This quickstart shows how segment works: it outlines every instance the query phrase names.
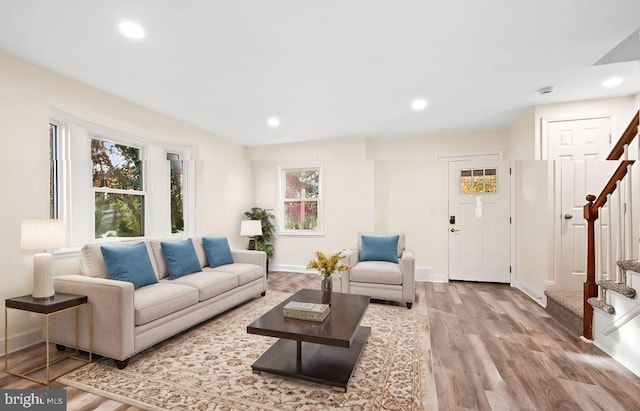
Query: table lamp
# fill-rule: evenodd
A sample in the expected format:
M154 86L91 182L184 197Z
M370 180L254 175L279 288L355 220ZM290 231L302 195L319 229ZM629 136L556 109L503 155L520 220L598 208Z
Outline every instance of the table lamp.
M246 236L250 237L248 248L250 250L255 250L256 248L255 236L259 236L262 235L262 229L260 220L242 220L241 225L240 236Z
M47 299L53 297L55 293L54 288L52 266L52 255L48 250L65 246L65 229L63 220L55 219L26 219L22 221L21 234L21 249L28 250L43 250L34 255L33 274L33 286L32 297L35 299Z

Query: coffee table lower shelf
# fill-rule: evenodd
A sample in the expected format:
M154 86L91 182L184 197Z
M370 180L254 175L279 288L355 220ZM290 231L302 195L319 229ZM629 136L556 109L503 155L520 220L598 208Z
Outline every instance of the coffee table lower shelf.
M309 381L331 386L335 391L346 392L348 383L371 331L371 327L359 326L350 347L344 348L286 339L280 339L275 343L251 366L254 373L265 372Z

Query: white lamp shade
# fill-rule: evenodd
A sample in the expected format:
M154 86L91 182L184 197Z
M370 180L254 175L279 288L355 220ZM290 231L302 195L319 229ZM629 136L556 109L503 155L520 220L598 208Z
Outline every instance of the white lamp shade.
M262 235L262 229L260 220L242 220L241 225L240 236L248 236L250 237Z
M44 250L63 247L65 244L65 232L64 221L59 219L27 219L22 221L21 236L21 249L30 250Z

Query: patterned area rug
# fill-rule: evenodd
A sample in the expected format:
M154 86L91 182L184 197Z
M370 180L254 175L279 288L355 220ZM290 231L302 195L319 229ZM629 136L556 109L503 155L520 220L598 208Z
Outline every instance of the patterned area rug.
M124 370L118 370L112 360L103 359L59 378L60 383L148 410L295 410L345 409L352 410L421 410L425 407L423 398L430 389L428 383L423 385L424 374L429 372L430 357L428 323L426 315L398 306L371 304L361 324L372 327L371 334L349 383L347 393L337 393L327 386L265 373L253 374L251 368L252 363L275 342L274 338L247 334L245 326L290 295L270 290L265 297L254 300L226 314L192 329L133 357Z

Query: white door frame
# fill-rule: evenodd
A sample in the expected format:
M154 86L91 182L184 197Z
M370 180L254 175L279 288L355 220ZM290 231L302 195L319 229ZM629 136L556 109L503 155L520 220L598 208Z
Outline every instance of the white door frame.
M516 276L515 253L515 228L517 216L515 214L515 184L515 164L513 159L509 163L510 169L510 192L509 196L511 221L510 228L510 236L509 240L510 246L510 286L513 286ZM494 152L480 153L462 155L444 156L437 157L437 159L447 161L447 170L450 168L448 163L460 161L491 159L503 161L503 152L499 150ZM447 253L447 283L449 280L449 256ZM446 196L449 200L449 191ZM450 237L447 234L447 243ZM447 172L447 179L449 178L448 171ZM447 224L447 230L450 228ZM447 215L448 218L448 210Z

